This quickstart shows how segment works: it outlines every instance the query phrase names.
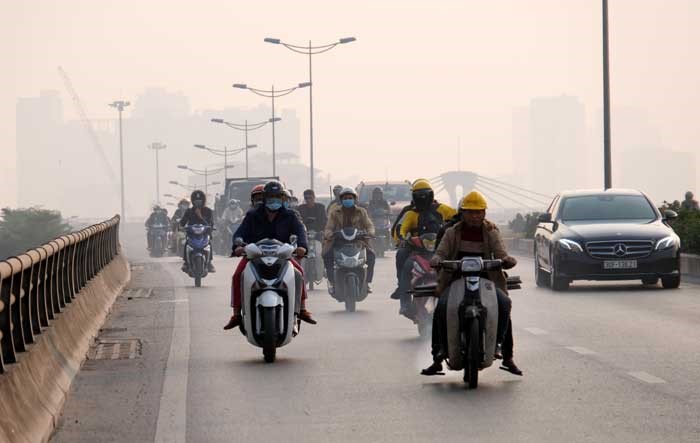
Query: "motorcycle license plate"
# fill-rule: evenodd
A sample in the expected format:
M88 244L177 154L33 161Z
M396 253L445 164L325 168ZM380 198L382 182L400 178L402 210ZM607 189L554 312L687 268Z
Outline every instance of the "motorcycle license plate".
M637 260L606 260L604 263L604 269L609 270L635 269L638 267Z

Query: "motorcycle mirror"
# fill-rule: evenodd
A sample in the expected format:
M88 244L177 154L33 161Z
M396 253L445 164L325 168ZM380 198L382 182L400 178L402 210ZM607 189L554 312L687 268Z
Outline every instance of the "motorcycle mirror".
M290 244L296 244L298 237L295 235L291 235L290 238Z
M244 243L243 239L239 237L234 240L234 244L237 246L242 246Z

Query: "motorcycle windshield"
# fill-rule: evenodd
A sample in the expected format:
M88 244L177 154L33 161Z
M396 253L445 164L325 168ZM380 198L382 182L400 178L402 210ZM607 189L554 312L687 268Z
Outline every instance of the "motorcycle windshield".
M355 243L350 243L343 245L339 248L337 248L337 252L343 254L343 255L352 257L357 255L364 248L360 245Z
M202 237L193 237L189 238L189 244L195 249L204 249L209 243L209 239L206 235Z

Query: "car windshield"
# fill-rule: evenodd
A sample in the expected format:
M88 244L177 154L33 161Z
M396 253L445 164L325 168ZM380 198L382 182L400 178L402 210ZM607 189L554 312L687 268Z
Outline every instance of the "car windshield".
M656 218L656 214L648 200L645 197L637 195L606 195L578 196L563 199L560 210L560 219L566 221L588 221L611 220L652 220Z
M374 188L378 187L382 189L384 193L384 199L389 202L394 201L411 201L411 196L410 185L406 183L398 183L394 184L388 183L390 184L374 185L369 185L363 186L359 198L362 202L371 200L371 194Z

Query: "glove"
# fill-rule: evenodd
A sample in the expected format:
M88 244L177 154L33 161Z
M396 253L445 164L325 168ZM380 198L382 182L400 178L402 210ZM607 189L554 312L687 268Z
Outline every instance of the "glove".
M503 263L503 269L510 269L516 266L517 265L517 261L514 257L510 256L507 256L502 259Z
M438 267L441 262L442 262L442 258L440 256L436 255L435 255L431 258L430 262L430 266L434 268Z

